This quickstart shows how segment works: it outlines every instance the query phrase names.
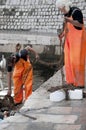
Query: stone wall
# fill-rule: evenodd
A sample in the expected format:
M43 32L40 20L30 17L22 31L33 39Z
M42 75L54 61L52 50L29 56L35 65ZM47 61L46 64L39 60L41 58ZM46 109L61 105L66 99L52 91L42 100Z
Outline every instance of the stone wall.
M61 29L62 28L62 24L63 18L62 19L61 15L58 15L59 13L55 6L55 1L57 0L0 0L0 29L3 30L26 30L34 32L34 31L52 33L57 33L57 29ZM82 11L84 16L85 26L86 24L86 0L71 0L73 3L73 5L79 7Z
M56 0L0 0L0 52L13 52L15 49L15 44L19 42L20 43L23 45L24 44L28 44L29 42L29 40L33 48L37 50L37 52L41 53L45 51L45 49L47 53L49 49L50 50L48 46L54 46L55 50L54 48L53 50L55 54L60 54L60 51L59 46L60 48L59 40L57 36L57 30L60 30L62 27L63 20L63 16L58 14L60 14L56 8L55 4L56 2ZM86 25L86 0L71 0L73 3L73 5L79 7L82 11L83 12L85 25ZM46 49L44 48L48 48L48 50Z

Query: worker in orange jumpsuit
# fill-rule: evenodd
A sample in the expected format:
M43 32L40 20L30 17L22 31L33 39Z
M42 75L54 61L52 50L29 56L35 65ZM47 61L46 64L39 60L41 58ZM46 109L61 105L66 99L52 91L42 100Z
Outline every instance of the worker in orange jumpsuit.
M25 100L32 94L32 90L33 78L33 69L29 59L28 52L29 51L35 54L36 59L40 58L39 57L37 53L36 53L34 49L29 46L26 47L18 53L13 54L8 58L7 69L8 73L7 71L8 79L8 90L7 94L10 95L11 95L12 91L11 86L11 77L13 77L13 81L14 89L14 102L16 105L22 103L23 99L23 88L25 91ZM13 69L13 76L12 75L12 67Z
M67 84L70 84L77 88L84 88L85 84L85 59L86 43L86 32L84 27L83 16L82 12L81 11L78 7L74 7L70 6L73 4L68 0L57 0L56 2L56 6L58 9L59 10L64 14L64 20L65 26L63 31L60 36L59 34L60 41L63 37L65 38L64 47L64 61L65 65L66 79Z

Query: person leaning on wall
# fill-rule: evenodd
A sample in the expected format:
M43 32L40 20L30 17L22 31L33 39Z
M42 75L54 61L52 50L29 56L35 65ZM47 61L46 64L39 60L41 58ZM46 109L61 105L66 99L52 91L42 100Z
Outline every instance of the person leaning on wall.
M63 37L65 38L64 47L64 60L66 76L66 81L68 85L72 85L77 88L84 88L85 84L85 59L86 53L85 55L86 47L86 33L84 25L83 16L82 12L78 7L72 6L72 4L70 0L56 0L56 9L57 7L59 11L61 11L64 16L64 28L63 32L59 35L60 41Z
M12 93L11 82L11 78L12 76L13 83L14 89L13 87L14 93L14 101L15 105L19 104L23 102L23 88L24 86L25 94L25 100L32 94L32 90L33 78L33 68L30 62L28 54L29 51L34 54L36 59L38 60L39 58L39 56L34 49L29 46L26 47L20 51L16 53L11 55L8 59L7 69L8 85L8 90L7 95L10 95L10 97ZM12 72L12 68L13 70L13 75Z

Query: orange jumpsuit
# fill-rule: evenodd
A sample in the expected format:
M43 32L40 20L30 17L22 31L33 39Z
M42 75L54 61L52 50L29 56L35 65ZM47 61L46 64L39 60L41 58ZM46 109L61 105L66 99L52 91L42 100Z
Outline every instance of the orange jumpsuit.
M26 61L20 58L20 59L15 65L13 73L13 77L14 89L14 101L15 103L19 103L23 101L23 86L25 90L25 99L26 99L31 95L32 91L33 76L33 71L31 63L28 61Z
M77 87L78 86L84 86L85 80L85 59L86 43L86 32L84 28L84 26L82 30L77 30L72 24L68 22L66 26L67 32L65 40L64 50L65 58L64 57L65 61L65 65L66 75L66 80L68 84L72 84Z

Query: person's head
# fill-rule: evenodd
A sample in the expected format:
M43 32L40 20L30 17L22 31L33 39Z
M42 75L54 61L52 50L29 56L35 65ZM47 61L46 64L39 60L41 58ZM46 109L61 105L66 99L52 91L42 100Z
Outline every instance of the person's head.
M21 47L20 43L17 43L16 46L16 52L20 52L18 51L22 48Z
M15 54L11 54L8 58L7 56L7 65L10 66L14 66L16 62L16 55Z
M70 0L56 0L56 8L58 8L62 13L66 14L69 10L72 4Z
M28 52L26 49L24 49L19 52L21 53L19 53L21 58L25 60L27 60Z

